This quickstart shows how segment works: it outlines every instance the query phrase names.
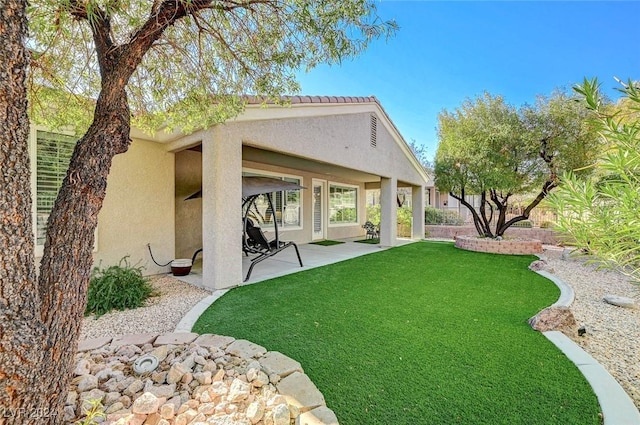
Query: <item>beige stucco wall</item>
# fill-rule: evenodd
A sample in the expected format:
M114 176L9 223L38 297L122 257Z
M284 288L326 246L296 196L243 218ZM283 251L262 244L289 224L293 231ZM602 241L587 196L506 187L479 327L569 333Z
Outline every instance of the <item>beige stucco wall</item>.
M202 188L202 152L186 150L175 154L175 249L177 258L190 258L196 250L202 248L202 198L186 200L185 199Z
M314 160L333 164L385 177L395 176L398 181L402 181L415 185L425 185L424 180L408 160L405 154L382 123L382 119L378 119L376 147L372 147L370 138L371 120L371 113L356 113L341 115L282 119L246 122L230 122L225 125L231 135L239 138L246 144Z
M174 154L167 152L165 147L157 143L135 140L128 151L114 158L108 181L107 191L102 210L99 215L98 228L97 250L94 254L94 263L106 266L117 264L123 256L130 255L130 262L145 266L145 274L156 274L169 268L159 268L151 261L146 244L151 243L154 255L158 261L168 261L174 258Z

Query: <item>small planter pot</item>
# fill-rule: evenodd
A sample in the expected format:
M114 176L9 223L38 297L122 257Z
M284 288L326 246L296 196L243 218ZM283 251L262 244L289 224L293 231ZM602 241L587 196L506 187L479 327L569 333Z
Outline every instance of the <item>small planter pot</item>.
M189 274L191 270L192 265L192 261L189 259L176 259L171 262L171 271L174 276L184 276Z

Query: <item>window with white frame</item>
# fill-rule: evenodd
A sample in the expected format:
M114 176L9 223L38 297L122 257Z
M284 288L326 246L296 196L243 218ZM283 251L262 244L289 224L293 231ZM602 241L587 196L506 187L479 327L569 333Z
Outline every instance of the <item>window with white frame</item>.
M358 210L357 206L358 194L357 186L352 186L333 184L329 184L329 224L352 224L358 222Z
M271 195L275 212L270 211L268 200L266 195L260 195L249 213L249 217L253 218L260 227L269 228L274 226L274 216L279 228L283 229L302 228L302 214L300 190L284 190L282 191L272 192ZM302 178L295 176L288 176L256 171L243 171L242 176L253 176L274 178L297 184L302 186Z
M35 209L35 223L36 245L40 246L44 244L46 236L47 222L59 190L67 171L72 153L78 138L70 135L37 130L36 134L35 147Z

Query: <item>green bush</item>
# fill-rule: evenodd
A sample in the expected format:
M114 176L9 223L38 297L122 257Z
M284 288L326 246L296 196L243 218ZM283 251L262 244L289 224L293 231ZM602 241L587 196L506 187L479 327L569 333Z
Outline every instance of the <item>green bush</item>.
M532 228L533 226L532 222L529 220L525 220L517 222L513 224L512 223L512 227L521 228Z
M143 306L145 301L153 292L153 288L142 274L143 267L131 266L127 256L120 260L118 265L102 269L98 266L93 269L88 291L88 300L85 315L93 314L100 316L114 309L119 310L131 309Z
M439 225L453 225L460 226L464 224L464 221L457 212L438 209L430 206L425 206L425 224L430 225L438 224Z
M554 228L554 223L550 221L545 221L540 224L540 228L545 229L550 229Z
M374 224L379 224L380 222L381 208L380 204L375 204L377 205L369 205L367 206L367 210L366 221L369 221Z

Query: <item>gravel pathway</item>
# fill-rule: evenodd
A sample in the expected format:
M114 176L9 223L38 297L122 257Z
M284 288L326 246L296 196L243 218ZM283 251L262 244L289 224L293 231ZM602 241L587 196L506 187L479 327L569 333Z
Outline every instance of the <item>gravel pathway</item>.
M603 297L608 294L632 298L640 305L640 287L630 283L628 278L616 272L599 270L581 260L574 259L566 260L549 258L546 270L569 284L575 290L575 302L570 306L577 323L586 327L587 333L583 337L571 336L574 341L605 367L614 378L618 381L633 400L636 406L640 409L640 314L640 309L631 309L614 306L604 302Z
M600 270L577 259L564 260L560 258L559 251L546 251L548 264L546 270L560 278L573 287L576 296L571 308L578 323L586 326L587 334L582 337L573 336L574 341L603 365L618 381L632 398L636 406L640 407L640 309L626 309L610 305L602 301L604 294L610 294L634 298L640 306L640 287L629 283L629 279L618 273ZM112 312L104 315L97 319L91 316L84 319L81 334L81 339L141 333L171 333L185 314L198 302L211 293L195 287L168 276L154 278L151 282L161 295L149 299L147 306L133 310Z
M196 304L211 293L178 280L170 276L154 277L150 282L159 295L148 299L146 306L132 310L114 311L97 318L91 316L84 318L80 338L85 339L143 333L166 333L173 332L175 328L184 315Z

